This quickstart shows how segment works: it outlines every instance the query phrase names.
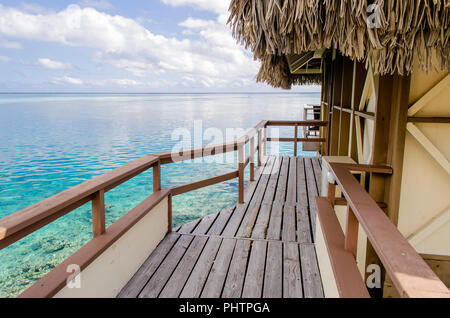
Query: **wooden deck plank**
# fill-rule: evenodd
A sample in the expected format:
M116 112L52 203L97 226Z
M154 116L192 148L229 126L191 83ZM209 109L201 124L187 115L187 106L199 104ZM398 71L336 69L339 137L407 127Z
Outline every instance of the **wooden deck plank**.
M220 298L227 275L234 249L236 244L236 240L232 239L223 239L215 260L208 277L204 288L201 295L201 298Z
M288 176L289 164L289 157L283 157L282 159L282 163L280 169L280 173L278 181L278 183L275 196L275 202L285 202L286 196L287 180Z
M319 161L321 160L318 158L313 158L312 161L313 169L314 171L317 188L318 193L320 196L321 180L322 176L322 172L321 167Z
M249 206L243 218L241 225L240 225L236 235L238 237L250 237L261 207L263 197L270 177L270 174L274 165L275 160L272 160L267 166L260 178L257 188L252 198Z
M270 219L271 205L266 204L262 204L254 227L252 233L251 237L257 239L263 239L266 237L266 233L268 229L269 221Z
M275 202L274 202L272 206L271 214L270 218L269 225L267 232L267 239L270 240L280 240L283 214L283 208L282 204Z
M297 160L297 203L301 205L303 207L307 209L308 209L308 195L305 170L304 159L303 157L298 157Z
M224 210L220 212L216 219L207 233L209 235L221 235L223 230L234 211L234 206L233 208L229 208Z
M216 237L211 237L208 241L192 272L183 289L180 295L181 298L199 298L205 284L207 278L215 259L223 239Z
M264 276L264 283L263 298L282 298L283 294L282 286L283 286L282 272L283 270L283 244L280 242L271 241L273 242L268 242L266 266Z
M283 211L283 217L282 236L282 240L284 241L295 242L296 240L296 215L295 217L296 211L295 206L289 206L285 205Z
M175 298L179 297L186 282L191 272L198 260L202 251L205 246L208 239L207 237L196 236L193 240L185 254L177 266L175 270L166 284L159 295L160 298Z
M157 247L127 284L126 284L117 297L120 298L136 298L142 290L158 268L177 241L180 237L180 235L176 233L169 233Z
M275 198L275 196L278 180L280 174L280 170L279 168L281 165L282 158L277 158L273 165L273 168L269 178L269 181L263 199L263 204L272 204Z
M297 202L297 160L294 158L290 158L289 163L288 179L287 186L286 201L286 205L291 206L295 206Z
M297 205L296 210L297 220L297 241L300 243L311 243L312 241L310 223L308 212L307 208L306 208L301 205Z
M219 213L215 213L206 216L202 218L194 230L191 231L192 234L206 234L212 225L215 220L218 216Z
M224 288L222 295L223 298L241 298L246 272L249 253L251 246L251 241L247 240L238 240L236 244L232 259L226 280Z
M242 298L262 298L262 293L264 274L265 264L266 258L267 242L263 241L253 241L251 249L250 257L242 294Z
M160 294L159 297L168 298L178 297L182 290L182 289L199 257L207 241L207 237L195 236L186 252L183 256L165 285ZM210 228L217 216L217 214L211 214L201 219L198 224L192 232L194 234L205 234ZM168 274L168 272L163 272L164 274ZM174 261L176 261L175 257Z
M314 173L312 163L310 158L305 158L305 167L307 184L308 196L309 207L310 219L312 235L313 241L315 237L317 210L315 198L318 194Z
M182 235L180 238L166 257L152 277L145 286L141 292L138 297L141 298L157 298L159 294L172 274L181 259L189 247L194 237L189 235Z
M304 293L305 298L322 298L324 297L321 279L320 274L318 267L315 249L313 245L308 245L300 245L300 257L301 263L302 277Z
M269 157L267 161L265 166L260 168L261 173L259 174L259 178L255 181L250 183L247 187L244 196L245 200L243 204L238 204L235 209L228 222L223 232L223 236L235 236L247 210L253 197L258 185L261 181L262 173L266 166L273 163L273 157Z
M297 244L293 243L284 243L283 246L283 298L303 298L302 280L300 268L299 248Z
M201 220L202 219L197 219L195 220L190 222L183 225L179 228L178 233L183 234L188 234L192 232L196 227Z

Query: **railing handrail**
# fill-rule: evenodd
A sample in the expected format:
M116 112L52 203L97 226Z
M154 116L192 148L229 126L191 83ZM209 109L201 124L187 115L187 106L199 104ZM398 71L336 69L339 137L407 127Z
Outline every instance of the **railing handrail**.
M312 121L273 121L263 120L236 141L183 150L150 154L78 185L0 219L0 250L6 247L87 203L91 201L98 206L96 215L100 217L97 234L94 230L94 235L101 235L104 231L104 193L109 191L136 176L152 168L159 169L161 165L224 153L239 151L239 169L230 173L174 188L175 195L214 184L235 178L237 173L239 180L240 204L243 199L243 170L249 163L251 167L251 180L254 174L254 152L262 153L261 142L264 142L264 156L266 149L265 143L270 140L264 130L264 139L261 138L262 129L266 130L266 126L307 126L326 125L326 122ZM243 148L249 141L252 142L253 148L247 158L243 158ZM258 145L254 145L254 138L258 133ZM258 158L258 165L261 165L261 154ZM153 186L160 187L160 180L158 184ZM157 177L160 179L160 170Z
M370 195L349 171L358 169L357 165L349 165L340 163L330 163L331 171L349 205L349 214L353 213L357 220L364 230L375 251L383 264L394 285L402 297L450 297L450 292L444 284L430 268L390 220ZM392 173L388 167L360 165L358 171L369 171L377 173ZM352 233L350 239L356 239L357 227ZM354 250L356 241L349 244ZM329 191L330 195L334 191Z
M92 195L100 190L110 190L125 182L136 175L141 173L151 168L160 159L153 155L148 155L99 176L71 188L5 217L0 220L0 241L35 223L39 222L56 213L69 207L72 207L71 211L86 203L85 200L91 197Z

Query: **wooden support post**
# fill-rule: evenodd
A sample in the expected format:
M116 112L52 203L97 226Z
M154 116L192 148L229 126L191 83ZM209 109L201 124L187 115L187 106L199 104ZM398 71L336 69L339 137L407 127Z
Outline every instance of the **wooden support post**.
M357 248L358 238L359 223L352 210L350 206L347 206L347 213L348 211L347 218L346 232L345 239L345 249L353 254L353 255L356 259Z
M336 185L333 183L328 183L328 200L333 207L335 206L336 198Z
M263 140L264 138L263 144L264 142L263 156L267 156L267 127L264 127L264 135Z
M238 203L240 204L244 203L244 152L244 146L245 145L241 144L238 147L238 164L239 166L238 171L239 175L238 180L239 178L238 189Z
M173 226L172 205L172 194L169 194L168 199L168 231L170 234L173 230Z
M258 130L258 166L259 168L262 164L262 141L261 130Z
M157 192L161 190L161 164L159 160L158 163L153 166L153 192Z
M104 195L105 193L103 189L95 193L92 202L92 216L93 230L93 234L94 238L99 236L105 233L105 208Z
M349 147L350 125L351 114L349 108L351 108L352 96L353 65L352 61L348 58L344 58L343 61L341 89L341 96L340 104L343 108L340 113L339 129L338 152L338 156L347 156L349 151Z
M342 80L343 70L343 58L341 55L337 55L333 65L333 78L332 83L333 83L331 104L330 105L330 110L332 114L330 125L330 131L329 146L330 148L329 155L334 156L338 155L339 141L340 110L334 106L341 106Z
M297 155L297 145L298 131L298 127L296 124L294 127L295 131L294 132L294 140L295 138L294 145L294 157L298 156Z
M250 160L250 181L255 181L255 162L254 158L255 150L255 137L253 136L250 140L250 152L249 156Z

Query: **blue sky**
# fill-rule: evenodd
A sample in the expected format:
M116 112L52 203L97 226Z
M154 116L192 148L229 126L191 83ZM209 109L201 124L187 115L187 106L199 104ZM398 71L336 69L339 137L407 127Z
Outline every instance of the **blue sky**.
M259 64L253 60L252 55L236 43L226 25L228 0L89 0L24 2L8 0L0 0L0 92L195 92L240 92L279 91L255 82ZM318 87L302 87L294 91L318 91Z

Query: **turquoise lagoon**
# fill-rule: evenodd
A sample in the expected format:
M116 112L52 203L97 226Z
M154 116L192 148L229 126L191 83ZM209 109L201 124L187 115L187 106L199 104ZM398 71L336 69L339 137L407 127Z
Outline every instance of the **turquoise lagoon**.
M302 105L309 103L319 103L320 93L286 93L282 94L98 94L0 94L0 218L8 215L87 180L147 154L171 150L180 141L172 137L173 130L183 128L193 133L195 121L202 120L203 131L209 128L217 128L225 134L227 128L251 128L263 119L284 120L301 120ZM0 251L0 297L12 297L17 295L89 241L92 236L90 205L86 205L5 249ZM174 226L232 206L237 201L237 180L227 182L182 195L174 198ZM106 210L107 226L114 222L152 193L152 172L148 171L106 194ZM172 187L228 172L236 169L236 164L232 163L199 160L163 166L162 173L163 187ZM279 153L289 155L293 152L291 143L280 144ZM293 136L293 129L280 129L281 136ZM211 141L203 140L205 145Z

